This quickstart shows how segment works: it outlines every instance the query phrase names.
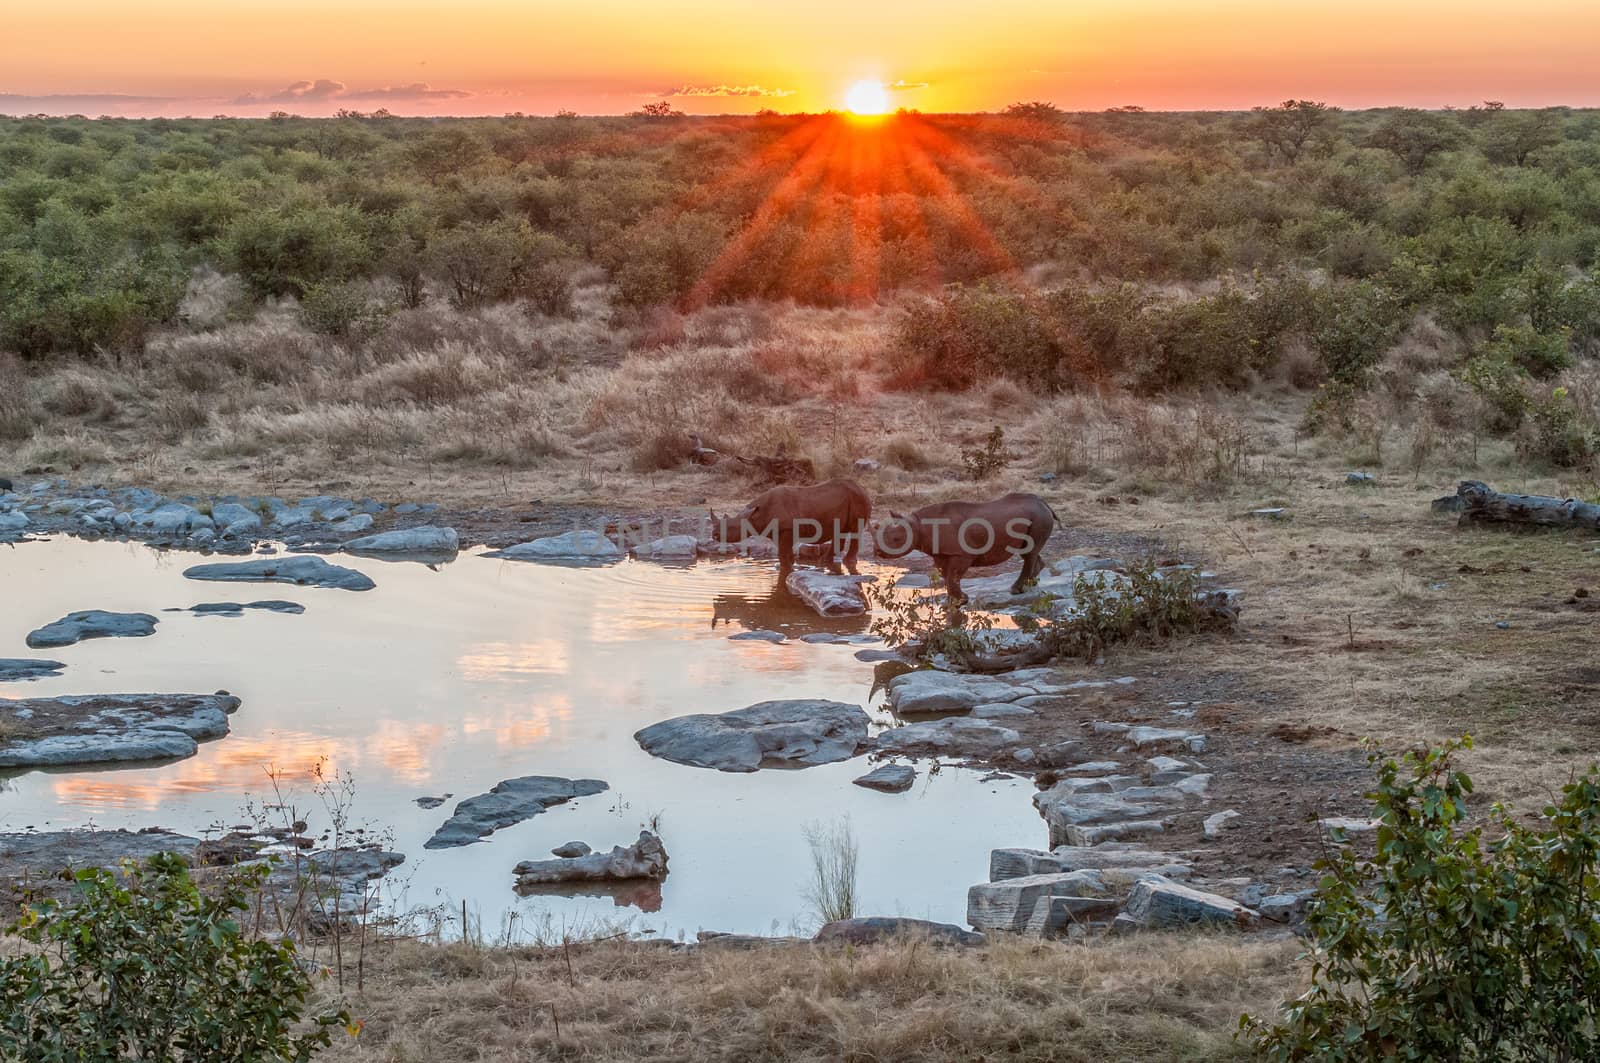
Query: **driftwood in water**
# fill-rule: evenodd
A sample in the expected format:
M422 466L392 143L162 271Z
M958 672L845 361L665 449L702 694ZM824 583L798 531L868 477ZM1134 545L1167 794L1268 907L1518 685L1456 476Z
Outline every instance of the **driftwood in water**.
M1486 523L1512 523L1600 530L1600 506L1570 498L1563 499L1550 496L1507 494L1494 491L1486 484L1476 481L1464 481L1459 484L1457 495L1461 502L1459 524Z

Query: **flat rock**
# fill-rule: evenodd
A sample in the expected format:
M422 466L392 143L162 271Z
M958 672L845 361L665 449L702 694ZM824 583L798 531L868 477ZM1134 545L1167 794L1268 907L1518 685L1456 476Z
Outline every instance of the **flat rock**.
M859 917L826 923L819 930L814 939L818 944L841 943L859 946L872 944L886 940L906 938L920 938L937 945L972 947L983 945L985 936L951 924L901 917Z
M570 841L552 849L552 854L557 857L566 858L585 856L593 851L591 847L582 841Z
M641 831L638 840L629 847L614 846L608 854L590 851L575 856L559 856L555 859L519 862L514 869L518 889L575 882L601 882L664 878L668 871L667 853L658 836L648 831Z
M501 559L535 561L608 561L620 558L621 551L615 543L600 532L590 529L577 529L552 536L544 537L491 552L487 556Z
M728 641L758 641L772 643L779 643L787 641L787 636L780 632L763 629L750 631L745 631L728 636Z
M1257 912L1221 895L1205 892L1170 880L1158 874L1142 876L1131 891L1126 904L1126 914L1145 927L1183 927L1199 925L1222 927L1252 927L1259 924L1261 916Z
M26 643L30 648L52 648L72 645L87 639L118 637L142 637L152 635L158 622L156 617L143 613L118 613L99 610L90 610L73 613L33 631L27 636Z
M1004 677L953 673L929 669L919 669L894 678L888 684L889 705L898 715L957 712L983 705L1010 703L1036 693L1033 687L1013 677Z
M993 719L1031 717L1037 714L1035 710L1019 702L1013 703L1000 703L980 704L971 709L969 715L974 718L983 719Z
M964 717L952 717L933 721L914 723L884 731L877 737L877 748L883 752L913 755L943 754L966 757L992 757L1016 748L1021 741L1019 732L987 720Z
M440 806L453 795L447 794L440 796L425 796L414 799L414 803L420 808L426 810L432 809Z
M96 867L115 869L123 859L143 860L162 853L192 854L201 843L200 839L161 829L139 830L83 830L0 833L0 881L47 880L63 870Z
M1109 922L1116 915L1120 905L1117 897L1112 894L1098 871L1084 870L1064 873L1026 876L973 885L968 892L967 921L979 931L1003 931L1035 937L1053 937L1065 932L1068 926L1077 922Z
M1203 752L1207 740L1204 735L1176 729L1169 729L1147 726L1133 726L1125 732L1128 740L1137 748L1185 748L1192 752Z
M387 531L350 540L344 543L342 548L345 552L361 556L399 556L449 559L459 551L459 536L454 528L425 526Z
M474 843L497 830L523 821L541 813L548 808L576 798L600 793L608 789L608 783L594 779L571 779L543 776L527 776L501 781L488 792L459 801L451 816L423 846L428 849L439 849Z
M241 617L246 610L270 612L292 615L299 615L305 613L305 608L302 604L283 600L261 600L247 603L226 602L200 603L183 610L172 610L192 613L198 616L208 616Z
M376 585L371 578L355 570L331 564L319 557L306 555L298 555L290 557L261 559L243 562L207 564L190 567L182 574L187 578L206 581L233 582L274 582L358 591L372 590Z
M1206 817L1203 822L1203 836L1209 840L1214 840L1220 837L1222 832L1235 826L1234 821L1241 818L1242 814L1235 810L1229 809L1218 812Z
M1141 872L1157 871L1170 877L1187 877L1192 867L1181 855L1149 849L1143 846L1117 842L1110 842L1096 846L1061 846L1049 852L1017 848L1003 848L992 850L990 860L990 880L994 881L1040 874L1056 874L1084 870L1129 870Z
M1328 832L1339 831L1349 834L1368 833L1376 830L1381 824L1381 820L1337 816L1323 818L1318 820L1319 827Z
M0 682L31 680L58 676L67 666L61 662L43 659L28 659L0 658Z
M913 784L917 774L915 768L909 765L895 764L883 764L864 775L853 780L854 785L889 793L901 793L909 789Z
M18 511L0 512L0 534L18 532L27 528L30 523L30 519L26 513Z
M695 536L686 534L666 536L634 547L632 552L636 558L660 561L674 561L679 562L695 560L699 551L699 542Z
M228 715L239 709L240 699L226 694L110 694L12 700L0 700L0 723L10 738L0 742L0 768L34 768L101 763L177 759L194 755L201 740L219 738L229 733Z
M634 737L648 753L678 763L733 772L751 772L763 767L807 767L851 758L867 745L870 719L860 706L818 699L767 701L724 714L697 714L669 719L637 731Z
M789 591L821 616L828 617L859 615L866 612L866 601L860 589L860 583L873 581L874 577L869 576L832 574L818 569L796 569L791 571L784 582Z

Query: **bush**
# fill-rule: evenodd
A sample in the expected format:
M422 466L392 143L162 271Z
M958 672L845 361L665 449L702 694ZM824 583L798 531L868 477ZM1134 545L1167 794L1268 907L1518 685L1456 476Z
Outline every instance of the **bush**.
M1318 864L1325 873L1308 916L1312 986L1274 1021L1244 1017L1242 1027L1261 1055L1272 1061L1461 1060L1575 1060L1600 1058L1600 848L1600 784L1592 770L1574 782L1531 825L1497 804L1480 827L1465 824L1472 780L1453 763L1465 740L1393 760L1375 749L1368 757L1378 773L1378 787L1368 794L1380 823L1370 856L1347 844Z
M897 325L889 350L891 368L900 383L959 391L1002 374L1046 390L1063 387L1073 379L1065 346L1047 302L1031 294L997 289L986 285L970 288L955 284L937 300L914 304Z
M1332 287L1321 294L1311 341L1332 381L1360 386L1364 384L1368 374L1398 337L1403 324L1405 307L1398 293L1369 281L1359 281Z
M1540 333L1530 326L1501 325L1496 327L1492 339L1483 345L1481 352L1484 357L1514 364L1534 378L1546 379L1571 366L1573 361L1570 351L1570 336L1565 328L1557 328L1547 333Z
M359 340L380 330L392 308L371 298L367 285L361 282L320 282L307 286L301 298L300 317L306 328L320 334Z
M0 1057L30 1063L108 1063L131 1058L182 1061L304 1061L330 1042L334 1026L352 1027L348 1013L305 1015L311 985L288 941L247 940L238 918L268 875L265 866L231 872L205 893L195 884L181 858L167 853L140 866L126 865L122 880L104 868L77 871L73 906L48 901L27 906L9 931L28 945L23 954L0 959Z
M1585 464L1594 452L1594 442L1583 424L1566 388L1554 388L1549 397L1531 406L1532 437L1525 449L1528 454L1557 466L1570 468Z

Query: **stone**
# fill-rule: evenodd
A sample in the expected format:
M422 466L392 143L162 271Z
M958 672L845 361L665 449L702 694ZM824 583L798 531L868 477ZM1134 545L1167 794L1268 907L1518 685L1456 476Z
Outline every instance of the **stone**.
M904 659L898 651L886 649L860 649L853 655L856 660L868 663L879 663L887 661L896 661Z
M1019 703L1002 703L980 704L972 708L969 714L972 718L985 719L993 719L1031 717L1036 715L1035 710Z
M358 591L372 590L376 585L373 580L361 572L341 566L333 565L319 557L306 555L281 558L267 558L243 562L205 564L187 568L183 574L186 578L205 581L234 582L275 582Z
M1346 474L1345 478L1346 484L1357 485L1371 485L1376 483L1376 478L1370 473L1362 471L1353 471Z
M424 526L387 531L350 540L343 544L342 551L356 555L380 557L396 555L421 556L446 560L455 556L459 549L459 536L454 528Z
M99 610L89 610L70 614L35 630L26 637L26 644L31 648L52 648L72 645L87 639L118 637L144 637L153 634L158 621L156 617L143 613L116 613Z
M1219 927L1253 927L1260 923L1259 913L1221 895L1205 892L1170 880L1160 875L1151 874L1142 877L1130 891L1126 905L1126 914L1145 927L1162 928L1201 925Z
M162 535L188 534L203 529L214 529L214 523L211 517L184 503L170 502L148 510L132 513L132 525L139 529Z
M551 849L552 855L563 858L571 858L589 855L593 851L591 847L582 841L570 841Z
M1264 897L1257 906L1257 910L1263 918L1276 922L1285 923L1292 921L1294 917L1303 913L1310 897L1315 894L1311 891L1286 894L1275 894Z
M1116 793L1080 792L1079 787L1085 780L1066 779L1033 796L1033 803L1048 824L1051 847L1066 844L1085 844L1068 837L1067 828L1144 819L1165 810L1163 806L1182 806L1187 796L1171 788L1130 787Z
M428 849L448 848L474 843L502 828L513 825L540 814L548 808L581 797L593 795L608 790L608 784L598 779L570 779L546 776L526 776L502 781L485 793L459 801L452 814L423 846Z
M0 721L9 737L0 741L0 768L36 768L103 763L181 759L195 754L199 741L223 737L229 732L228 716L239 708L240 699L224 693L210 695L188 694L112 694L12 700L0 699Z
M1431 504L1431 512L1452 514L1461 512L1465 506L1463 500L1459 495L1453 494L1434 499Z
M1322 818L1318 820L1319 827L1330 833L1337 831L1347 834L1367 833L1377 830L1381 823L1379 819L1364 819L1339 816Z
M882 764L868 773L853 780L854 785L889 793L901 793L911 788L917 774L915 768L909 765L895 764Z
M787 641L787 636L780 632L762 629L758 630L747 631L728 636L729 641L759 641L773 643L779 643Z
M420 808L427 810L441 806L452 795L447 794L440 796L425 796L414 799L414 803Z
M853 463L853 468L856 473L871 473L878 472L881 468L880 462L871 458L858 458Z
M1008 703L1035 693L1032 688L1013 679L994 676L953 673L922 668L894 678L888 684L889 703L894 712L901 715L956 712L971 709L978 705Z
M1108 921L1116 915L1120 905L1097 871L1086 870L1063 873L1033 875L977 884L968 889L967 922L979 931L1004 931L1036 937L1053 937L1065 932L1068 926L1077 922Z
M1171 783L1173 788L1185 794L1197 797L1204 797L1208 791L1210 782L1213 776L1209 773L1195 773Z
M587 852L573 856L559 856L555 859L519 862L514 869L518 889L575 882L598 882L664 878L668 871L668 855L658 836L648 831L641 831L638 840L630 847L614 846L609 853Z
M201 603L184 610L170 610L168 611L190 612L198 616L219 616L236 618L242 616L245 610L252 610L293 615L303 614L306 608L300 603L283 600L262 600L248 603L226 602Z
M1144 838L1164 833L1167 825L1161 820L1140 820L1136 821L1122 821L1094 826L1067 824L1059 835L1061 845L1079 847L1094 847L1105 843ZM1051 843L1056 844L1057 836L1052 834Z
M610 561L619 559L622 553L615 543L598 531L590 529L577 529L556 535L544 537L489 553L484 556L512 560L541 561Z
M820 928L814 939L819 944L841 943L856 946L863 946L894 939L923 939L935 945L970 947L982 945L985 941L985 936L954 925L913 918L881 917L860 917L828 922Z
M660 561L692 561L698 556L698 541L695 536L686 534L666 536L634 547L632 552L636 558Z
M1234 809L1228 809L1206 817L1203 822L1203 833L1205 838L1212 840L1219 838L1224 830L1231 829L1237 824L1233 823L1243 815Z
M243 529L252 528L259 531L261 524L260 513L239 503L229 502L219 502L212 505L211 516L214 525L219 528L230 529L237 527Z
M1287 509L1282 507L1270 507L1248 511L1244 516L1254 519L1277 520L1289 520L1289 513Z
M987 720L964 717L952 717L937 720L910 724L884 731L877 737L877 747L881 752L908 755L945 755L980 758L997 756L1018 746L1022 738L1018 732Z
M334 532L340 534L354 534L367 531L373 526L374 520L371 515L363 513L354 513L335 522L331 527Z
M835 574L814 569L797 569L791 571L786 578L785 585L789 591L821 616L828 617L859 615L866 612L866 603L860 588L860 583L873 581L876 577L868 576Z
M17 532L27 528L30 523L30 518L24 513L20 511L0 512L0 534Z
M43 659L26 659L0 658L0 682L22 681L57 677L67 666L61 662Z
M1178 855L1115 842L1086 847L1063 846L1049 852L1017 848L992 849L990 860L990 881L1043 874L1056 874L1080 870L1121 871L1142 873L1155 871L1175 878L1188 877L1192 867Z
M1203 749L1204 736L1181 730L1144 726L1130 727L1125 736L1136 748L1155 747L1187 748L1195 752L1193 740L1199 738Z
M849 759L867 746L870 717L857 705L817 699L766 701L724 714L697 714L669 719L639 730L633 737L650 754L678 763L730 772L752 772L766 766L806 767Z
M1093 774L1102 774L1116 772L1122 767L1118 761L1089 761L1070 766L1064 770L1072 773Z

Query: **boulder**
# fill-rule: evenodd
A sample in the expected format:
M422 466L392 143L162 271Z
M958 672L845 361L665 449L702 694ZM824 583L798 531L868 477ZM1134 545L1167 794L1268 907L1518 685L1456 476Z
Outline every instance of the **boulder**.
M637 731L634 737L647 752L673 762L731 772L749 772L771 766L805 767L849 759L867 745L870 718L859 706L818 699L767 701L724 714L696 714L666 720Z
M177 502L170 502L151 509L142 510L131 515L133 527L159 535L185 535L204 529L213 531L215 526L212 518L189 505Z
M1126 914L1145 927L1184 927L1197 925L1241 927L1253 927L1260 923L1259 913L1221 895L1205 892L1170 880L1158 874L1150 874L1142 877L1133 887L1126 904Z
M550 850L555 857L570 858L589 855L593 850L589 845L580 841L570 841Z
M26 644L31 648L50 648L68 646L87 639L118 637L142 637L152 635L158 622L156 617L143 613L117 613L98 610L89 610L70 614L35 630L26 637Z
M828 617L859 615L866 612L866 603L860 588L860 583L872 581L876 577L868 576L835 574L813 569L794 569L787 575L785 584L789 591L821 616Z
M1230 829L1236 824L1232 822L1240 818L1242 814L1235 810L1229 808L1206 817L1203 822L1203 834L1206 839L1213 840L1219 838L1224 830Z
M1097 871L1085 870L1064 873L1033 875L974 885L968 892L967 921L979 931L1005 931L1037 937L1053 937L1065 932L1070 924L1084 922L1109 922L1118 912L1120 904Z
M853 780L853 784L859 786L888 793L901 793L911 788L917 775L915 768L909 765L897 764L882 764L866 774Z
M681 562L694 560L698 554L698 541L695 536L686 534L666 536L634 547L632 552L636 558L660 561L672 561Z
M558 535L540 538L488 553L488 557L512 560L541 561L609 561L620 558L621 552L615 543L598 531L587 529L576 529Z
M213 505L211 515L214 526L231 532L237 529L239 534L258 531L261 527L261 518L258 512L241 504L232 502L221 502Z
M887 940L910 938L928 940L931 944L970 947L981 945L985 942L984 935L966 930L955 925L919 919L898 917L858 917L825 923L819 930L814 939L818 944L841 943L857 946L869 945Z
M1108 870L1113 869L1143 872L1155 871L1174 877L1186 877L1191 871L1190 865L1177 854L1153 850L1137 845L1110 841L1102 845L1085 847L1062 846L1048 852L1016 848L993 849L990 859L990 880L994 881L1040 874L1056 874L1084 870Z
M281 558L266 558L243 562L205 564L187 568L183 574L186 578L207 581L232 582L274 582L358 591L372 590L376 585L372 579L359 571L331 564L319 557L303 555Z
M474 843L497 830L523 821L541 813L548 808L576 798L596 794L608 789L607 783L594 779L571 779L543 776L527 776L501 781L488 792L459 801L451 816L423 846L428 849L439 849Z
M1033 689L1011 679L992 676L954 673L922 668L894 678L888 684L889 703L894 712L900 715L956 712L971 709L977 705L1009 703L1034 693Z
M514 869L518 889L574 882L619 881L638 879L662 879L668 872L667 854L658 836L648 831L641 831L639 839L630 847L615 846L609 853L589 852L573 856L559 856L555 859L519 862Z
M187 694L130 694L80 695L0 701L0 723L9 737L0 741L0 768L36 768L86 764L177 759L194 755L201 740L219 738L229 733L228 715L239 709L240 699L224 693L209 695Z
M1204 735L1176 729L1169 729L1147 726L1133 726L1125 732L1128 740L1138 749L1167 747L1174 748L1183 748L1196 753L1204 751L1206 739Z
M1115 793L1081 792L1077 787L1083 780L1067 779L1034 795L1033 802L1048 825L1051 846L1086 844L1070 833L1072 828L1141 820L1160 815L1171 806L1181 806L1188 796L1172 788L1131 787Z
M66 666L60 662L42 659L24 659L0 658L0 682L4 682L57 677Z
M953 717L911 724L885 731L878 736L877 747L881 752L908 755L944 755L980 758L997 756L1017 747L1022 738L1018 732L987 720L964 717Z
M1164 833L1167 824L1161 820L1137 820L1133 821L1121 821L1095 826L1068 824L1060 832L1059 837L1063 845L1077 847L1092 847L1111 842L1119 842L1131 839L1141 839ZM1056 837L1052 836L1052 845Z
M425 526L421 527L392 530L349 540L343 544L342 551L359 556L417 558L432 560L447 560L453 558L459 550L459 536L454 528Z
M30 519L26 514L20 511L0 512L0 534L19 532L28 527Z

